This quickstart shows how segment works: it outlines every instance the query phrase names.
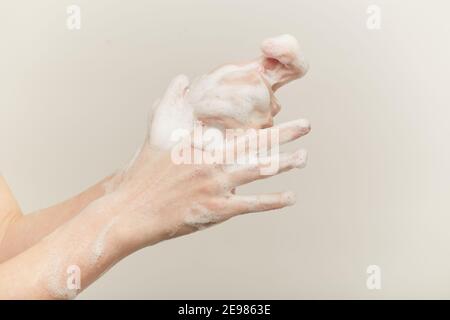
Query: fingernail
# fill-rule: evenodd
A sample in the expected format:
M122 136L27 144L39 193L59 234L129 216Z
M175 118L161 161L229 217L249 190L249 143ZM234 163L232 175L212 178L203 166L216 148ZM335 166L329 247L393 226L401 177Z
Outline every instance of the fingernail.
M310 131L311 127L309 120L305 119L299 119L298 122L301 129L303 133L308 133Z
M285 123L283 126L294 129L295 132L300 134L302 135L307 134L310 130L311 128L309 120L305 119L297 119L299 120L295 120Z
M306 166L308 153L307 150L303 149L300 149L293 154L293 166L297 168L303 168Z
M284 192L282 196L283 197L283 201L287 206L291 206L295 204L296 203L296 199L295 194L291 191L286 191L288 192Z

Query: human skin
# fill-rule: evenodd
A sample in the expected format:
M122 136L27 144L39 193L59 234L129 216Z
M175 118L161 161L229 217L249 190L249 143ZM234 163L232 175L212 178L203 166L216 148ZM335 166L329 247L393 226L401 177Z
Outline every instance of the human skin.
M79 195L60 204L27 216L23 216L18 205L3 179L0 180L0 261L6 261L0 265L0 279L10 279L10 281L0 281L0 298L72 298L80 291L68 289L66 284L68 267L74 265L80 268L82 275L82 290L113 265L136 250L175 237L187 234L224 221L239 214L277 209L293 204L293 194L289 192L251 196L240 196L235 194L236 187L267 176L261 175L260 164L239 166L230 172L223 165L175 165L171 159L170 149L152 142L152 126L150 134L137 155L126 168L105 179ZM298 120L279 126L280 143L292 141L309 132L309 123L305 120ZM307 154L302 150L280 156L279 173L297 167L304 167ZM170 85L158 109L171 109L178 100L168 99L182 95L185 91L178 78ZM271 108L266 108L272 117L279 111L272 108L273 99L270 99ZM258 128L270 126L271 121L267 124L253 122L251 126ZM209 125L219 118L214 117L212 122L202 117L203 123ZM281 67L281 71L288 74L292 67ZM283 76L280 81L286 83L289 79ZM300 75L291 73L292 80ZM271 69L275 62L270 58ZM218 114L223 120L227 115ZM278 85L274 82L269 89Z
M106 178L79 194L65 201L50 207L25 215L22 212L7 185L5 180L0 175L0 263L14 256L35 244L47 235L79 213L91 203L105 194L104 184L112 178L112 176Z
M8 227L14 224L18 218L22 216L22 212L17 202L8 186L6 182L2 176L0 176L0 241L4 239L8 231ZM0 246L0 252L2 251Z

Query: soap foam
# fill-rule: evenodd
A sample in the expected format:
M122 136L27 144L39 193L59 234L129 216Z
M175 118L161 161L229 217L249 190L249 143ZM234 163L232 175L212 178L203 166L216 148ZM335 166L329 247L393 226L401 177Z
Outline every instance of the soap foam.
M106 247L106 242L108 233L113 226L117 223L118 217L119 216L115 216L107 225L105 225L99 234L92 248L92 253L91 264L96 264L100 259L103 255Z
M307 65L300 53L300 48L296 39L288 34L264 40L261 47L264 56L245 64L231 64L220 67L210 73L199 77L190 84L188 78L182 74L172 81L163 97L156 107L153 116L150 132L150 143L163 149L170 149L176 142L170 140L173 131L183 129L190 133L198 121L208 127L213 127L223 130L229 128L259 128L271 126L273 122L273 117L278 111L279 107L273 94L273 90L286 83L300 77L306 73Z
M205 207L198 204L194 204L193 206L186 215L184 219L184 224L198 230L201 230L208 227L221 221L221 219L213 212Z
M61 257L55 256L52 260L50 267L47 272L47 290L51 297L55 299L73 299L76 297L80 290L74 289L69 289L67 285L67 281L68 275L65 270L68 268L63 268L64 265Z

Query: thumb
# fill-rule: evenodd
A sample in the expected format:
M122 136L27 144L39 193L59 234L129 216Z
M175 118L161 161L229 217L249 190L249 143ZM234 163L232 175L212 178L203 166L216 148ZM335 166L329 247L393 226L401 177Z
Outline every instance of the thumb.
M182 74L177 76L176 76L170 83L164 94L162 99L161 102L163 105L167 104L171 105L176 104L182 100L187 89L189 85L189 80L187 76Z

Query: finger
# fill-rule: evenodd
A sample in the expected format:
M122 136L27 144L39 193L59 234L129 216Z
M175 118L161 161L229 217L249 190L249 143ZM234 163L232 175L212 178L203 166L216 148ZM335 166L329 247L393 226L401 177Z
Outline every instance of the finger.
M248 213L259 212L271 210L278 209L295 204L295 194L290 191L286 191L288 192L274 193L270 194L254 195L247 196L237 195L232 196L228 201L227 206L228 211L227 213L228 217L232 217L238 215Z
M273 130L277 130L279 134L279 141L278 141L280 145L290 142L299 138L309 133L311 129L310 122L306 119L299 119L288 122L284 123L275 127L261 130L261 131L266 130L268 131ZM264 137L263 131L259 137Z
M311 128L308 120L304 119L293 120L271 128L256 130L251 129L246 133L237 137L229 136L230 132L227 131L227 142L225 147L225 151L230 153L237 154L237 157L242 156L241 152L248 152L250 148L259 153L262 152L266 152L274 147L293 141L309 133Z
M191 129L192 116L188 109L185 109L184 96L189 84L189 81L187 77L183 75L179 75L172 80L162 98L160 102L154 107L154 111L152 114L151 126L149 130L150 134L150 143L163 149L171 148L177 142L172 140L173 135L174 136L184 135L184 131L191 132L192 128Z
M307 158L307 150L301 149L291 153L283 153L278 155L267 157L264 159L259 159L258 164L253 164L237 166L229 169L229 176L232 186L239 186L259 179L263 179L295 168L302 168L306 166Z

